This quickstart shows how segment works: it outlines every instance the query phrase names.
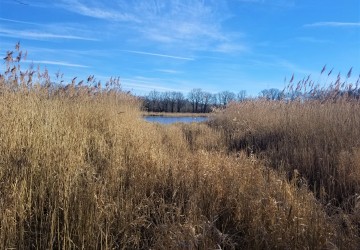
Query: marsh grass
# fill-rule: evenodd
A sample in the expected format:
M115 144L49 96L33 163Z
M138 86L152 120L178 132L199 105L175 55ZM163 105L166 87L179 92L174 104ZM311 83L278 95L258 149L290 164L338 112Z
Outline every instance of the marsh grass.
M299 178L288 179L285 174L265 166L262 161L243 152L229 153L223 131L203 124L178 124L171 126L164 126L148 123L141 119L140 104L136 98L122 92L119 85L110 82L107 88L80 86L73 81L63 88L55 88L46 74L31 71L14 73L10 71L1 76L0 117L2 124L0 128L0 248L31 249L245 249L303 248L320 249L339 246L355 248L358 240L342 229L341 222L332 220L326 213L324 207L307 187L298 185ZM28 74L41 76L36 80ZM24 74L23 84L18 74Z
M288 181L296 178L299 186L307 186L315 195L318 201L322 203L327 214L335 221L350 235L359 242L360 228L359 220L360 168L359 161L360 139L360 106L358 100L344 98L330 101L319 100L301 102L297 101L293 102L269 101L262 100L240 103L233 103L220 115L216 116L212 122L212 126L223 131L229 151L238 151L245 152L249 155L254 155L263 161L265 165L282 172L286 173Z
M297 102L293 103L259 101L249 103L233 104L225 112L223 116L214 122L214 126L221 126L227 137L229 149L244 149L258 154L268 161L276 168L285 168L290 173L296 169L313 187L314 191L327 201L332 201L335 205L339 205L352 195L359 192L360 170L358 162L360 142L359 138L360 132L358 128L360 124L360 106L358 102L348 102L325 103L311 102L301 103Z

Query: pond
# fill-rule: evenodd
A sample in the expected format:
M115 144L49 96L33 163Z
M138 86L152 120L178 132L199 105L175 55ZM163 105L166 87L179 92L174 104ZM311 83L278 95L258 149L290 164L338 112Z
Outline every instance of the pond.
M162 124L166 124L179 123L179 122L184 123L203 122L207 121L210 118L206 117L196 117L188 116L176 117L158 116L144 116L144 119L149 122L153 122Z

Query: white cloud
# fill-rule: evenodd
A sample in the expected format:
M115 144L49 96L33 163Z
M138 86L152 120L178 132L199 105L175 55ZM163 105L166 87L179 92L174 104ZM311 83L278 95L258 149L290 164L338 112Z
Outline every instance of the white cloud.
M169 87L169 80L155 78L139 77L136 77L132 78L121 78L121 82L122 86L128 89L135 89L147 92L154 90L161 91L183 91L185 92L190 90L186 88L182 89L179 88L179 84L178 83L176 87Z
M132 15L128 13L123 13L119 11L112 9L104 7L90 6L88 1L85 5L79 1L75 0L65 0L64 3L63 7L69 11L77 13L82 15L91 17L96 18L117 21L123 21L140 22L137 18Z
M144 0L122 1L95 1L91 0L86 2L83 0L63 0L63 7L68 11L74 12L82 15L108 21L113 29L121 29L125 32L134 32L143 39L152 43L165 45L167 49L174 48L181 48L187 50L212 50L217 47L219 52L234 52L234 49L220 49L227 44L240 44L242 40L234 39L235 35L223 30L222 24L230 15L226 0L210 0L206 1L200 0L158 0L150 1Z
M276 66L282 67L291 71L293 72L291 73L297 73L309 75L309 74L313 74L314 72L308 69L302 68L302 67L295 64L287 60L283 59L278 59L275 63Z
M2 18L0 16L0 20L9 22L18 23L32 25L40 25L37 23L30 22L17 20L12 19Z
M183 73L181 71L169 69L157 69L156 71L169 74L176 74Z
M247 4L262 4L270 6L279 7L294 7L295 5L295 0L237 0L237 2L239 2Z
M264 0L236 0L239 2L254 3L263 3L266 1Z
M331 41L330 40L320 39L313 37L296 37L295 39L299 41L313 43L323 44L326 43L331 43Z
M2 0L2 3L10 4L15 5L17 6L22 5L29 7L33 7L46 8L52 7L52 2L50 5L50 2L46 1L47 2L43 2L35 0L14 0L8 1L10 0Z
M187 60L189 61L194 60L193 58L185 57L176 56L172 55L162 54L146 52L142 51L126 50L122 50L120 51L131 53L145 55L151 56L162 57L174 59L183 60Z
M220 44L219 45L215 47L214 51L226 53L244 52L249 50L250 49L246 46L242 44L230 43L225 43L227 42Z
M73 35L69 34L59 34L47 32L38 31L26 30L22 30L8 29L0 28L0 36L5 37L21 38L28 39L40 40L53 39L62 39L79 40L98 41L98 39Z
M264 68L272 67L280 69L284 69L290 72L291 73L305 74L306 75L313 74L317 73L313 71L306 68L304 68L286 59L280 57L276 55L263 55L259 54L260 55L257 55L258 59L251 59L250 62L259 67L266 67Z
M360 27L360 22L314 22L316 23L306 24L305 23L304 27Z
M76 40L99 41L99 39L95 37L94 31L89 29L86 25L82 25L78 23L45 23L47 24L40 23L30 22L26 20L20 20L4 18L0 17L0 20L6 21L0 25L0 36L4 37L8 37L21 38L33 40L48 40L59 39Z
M52 65L56 65L70 67L87 68L89 68L89 66L78 64L70 63L62 61L58 61L44 60L32 60L31 63L37 64Z

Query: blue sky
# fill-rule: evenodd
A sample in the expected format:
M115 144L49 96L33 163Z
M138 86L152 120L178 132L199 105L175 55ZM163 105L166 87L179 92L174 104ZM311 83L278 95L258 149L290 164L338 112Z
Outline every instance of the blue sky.
M94 74L96 79L104 81L112 76L119 76L123 89L130 90L137 95L145 94L152 90L189 92L192 88L199 88L214 93L226 90L237 92L245 89L249 95L256 95L264 88L284 88L284 77L290 78L293 73L297 80L310 74L315 81L319 79L321 70L326 63L328 70L334 68L335 76L340 72L344 77L352 66L354 80L360 74L360 0L333 1L315 0L130 0L97 1L89 0L0 0L0 51L2 55L13 48L17 41L21 42L22 48L28 51L28 62L47 69L53 74L59 70L63 72L67 81L76 76L83 78Z

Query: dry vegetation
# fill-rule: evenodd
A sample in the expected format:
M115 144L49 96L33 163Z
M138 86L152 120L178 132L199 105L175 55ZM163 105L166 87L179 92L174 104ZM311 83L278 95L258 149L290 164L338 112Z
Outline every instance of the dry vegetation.
M341 98L337 100L295 102L268 101L262 100L239 103L233 103L224 111L217 115L211 123L212 127L222 131L224 139L229 151L243 152L249 155L256 155L265 165L280 172L286 173L287 179L296 182L299 187L306 187L312 191L332 221L337 224L359 245L360 227L360 105L359 100Z
M55 88L45 73L20 70L18 59L6 58L8 69L0 78L0 118L2 122L0 129L0 248L31 249L239 249L292 249L301 248L318 249L342 247L354 249L359 245L355 219L355 193L359 191L359 149L357 144L359 120L356 103L325 104L319 111L310 105L292 104L247 103L237 108L235 104L213 121L212 127L205 124L179 124L168 126L147 123L141 119L140 102L124 93L111 80L106 89L70 84L65 88ZM331 197L344 199L331 206L338 208L338 220L328 210L323 200L332 201ZM323 190L319 199L308 186L299 184L303 179L313 177L309 181L316 192ZM300 174L288 179L286 172L292 165ZM250 154L240 149L252 146L251 142L255 143ZM309 147L313 145L317 151L313 153ZM306 165L300 166L302 158ZM317 165L324 162L328 165Z

